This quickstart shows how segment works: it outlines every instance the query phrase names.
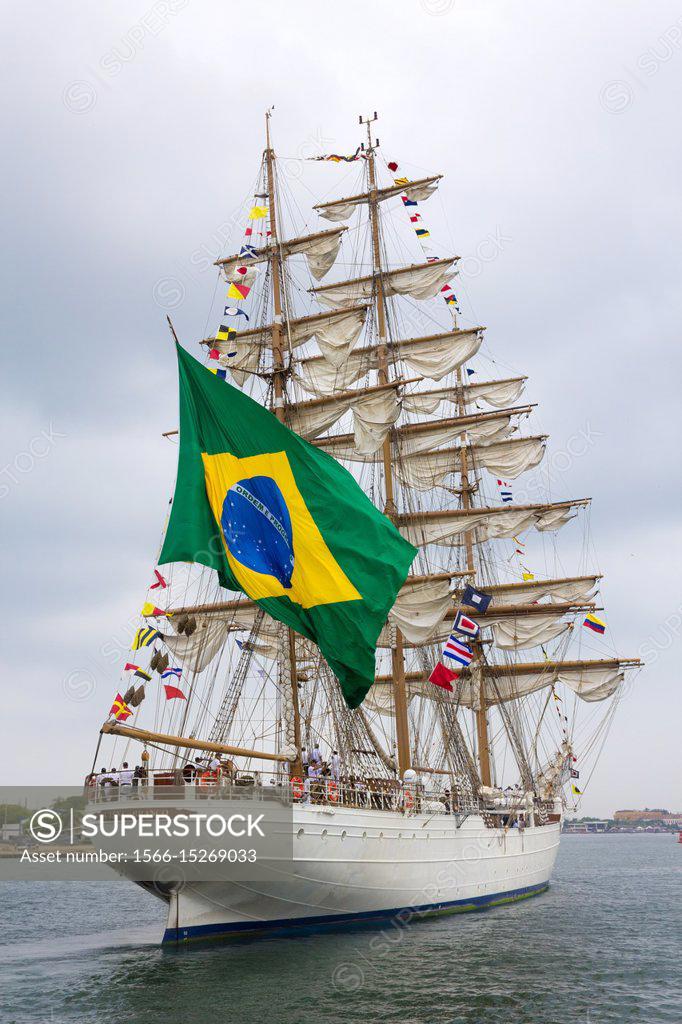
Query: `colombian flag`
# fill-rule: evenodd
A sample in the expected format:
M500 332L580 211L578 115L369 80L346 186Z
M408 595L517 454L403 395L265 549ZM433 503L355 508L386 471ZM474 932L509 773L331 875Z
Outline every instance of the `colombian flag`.
M349 707L359 706L374 680L376 641L417 551L370 501L350 473L326 453L291 431L266 409L228 383L218 382L212 374L178 345L180 388L180 448L176 489L160 562L195 561L216 569L222 586L245 593L270 615L316 643L338 679Z
M598 634L603 635L607 625L594 614L588 614L584 620L583 625Z

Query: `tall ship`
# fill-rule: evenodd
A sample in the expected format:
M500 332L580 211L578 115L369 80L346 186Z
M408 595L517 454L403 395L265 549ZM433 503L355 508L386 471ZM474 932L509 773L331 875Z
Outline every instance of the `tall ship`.
M270 876L247 884L229 876L175 885L172 875L148 889L168 903L167 942L234 934L291 932L388 919L405 911L425 916L507 904L547 890L557 854L564 810L575 805L591 776L628 673L640 663L613 653L587 536L590 498L550 494L559 484L543 467L549 438L532 427L535 405L525 397L527 378L495 359L482 326L467 321L458 308L457 257L439 252L429 198L443 187L441 174L414 173L379 147L375 117L360 118L362 142L352 154L319 154L309 163L278 160L271 143L268 112L266 145L252 194L244 200L243 237L217 262L218 284L208 320L216 332L180 347L180 425L167 436L179 446L178 478L164 537L116 700L101 730L95 764L125 765L152 795L170 783L193 791L272 793L291 804L293 859ZM107 791L108 814L130 802L129 785ZM566 526L573 560L566 569L556 541ZM204 527L216 541L202 547L197 538ZM318 189L305 214L299 203Z

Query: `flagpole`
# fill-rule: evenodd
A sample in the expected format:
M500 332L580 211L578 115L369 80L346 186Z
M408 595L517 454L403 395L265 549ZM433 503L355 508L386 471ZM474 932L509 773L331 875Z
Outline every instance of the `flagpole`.
M172 322L169 316L167 314L167 321L174 340L177 345L180 345L179 340L176 332Z

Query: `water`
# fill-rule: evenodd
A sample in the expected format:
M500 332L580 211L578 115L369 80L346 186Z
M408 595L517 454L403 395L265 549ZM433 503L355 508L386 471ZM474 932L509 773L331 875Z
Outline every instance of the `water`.
M177 1024L306 1024L396 1022L403 1024L582 1024L682 1022L682 848L671 836L564 836L552 889L546 894L509 907L408 925L292 939L277 939L162 950L157 946L164 922L164 905L135 887L124 883L6 883L0 888L1 944L0 1021L4 1024Z

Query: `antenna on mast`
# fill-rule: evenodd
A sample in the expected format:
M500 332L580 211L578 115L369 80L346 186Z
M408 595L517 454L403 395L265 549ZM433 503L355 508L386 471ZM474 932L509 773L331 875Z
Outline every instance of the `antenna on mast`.
M359 125L367 125L368 151L371 152L374 148L372 143L371 134L371 124L378 120L378 114L374 110L372 118L368 117L366 118L359 114ZM380 141L376 137L375 141L375 145L378 146Z
M266 150L271 150L270 137L270 119L275 108L275 105L273 105L265 111L266 130Z

